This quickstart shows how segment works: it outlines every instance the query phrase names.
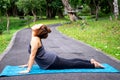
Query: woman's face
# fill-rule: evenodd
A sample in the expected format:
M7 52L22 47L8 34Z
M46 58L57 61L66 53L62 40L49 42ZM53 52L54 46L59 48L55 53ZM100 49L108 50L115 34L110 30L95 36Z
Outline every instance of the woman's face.
M40 29L43 24L37 24L32 27L31 28L33 32L34 32L36 36L40 34Z
M33 32L35 36L43 36L41 37L45 36L44 37L48 35L48 33L52 32L51 31L50 28L49 28L45 25L41 24L38 24L34 25L32 28L31 26L32 32Z
M30 28L33 30L39 30L40 28L43 24L37 24L32 27Z

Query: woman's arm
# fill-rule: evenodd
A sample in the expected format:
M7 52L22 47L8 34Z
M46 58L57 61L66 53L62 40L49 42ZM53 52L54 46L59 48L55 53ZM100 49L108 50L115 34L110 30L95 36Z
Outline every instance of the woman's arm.
M28 64L23 64L25 65L19 65L19 67L23 68L28 67Z
M39 43L38 38L37 37L33 37L31 41L31 53L29 57L28 63L28 67L27 70L21 72L19 73L24 73L22 74L27 73L31 70L31 69L34 62L35 57L40 44Z

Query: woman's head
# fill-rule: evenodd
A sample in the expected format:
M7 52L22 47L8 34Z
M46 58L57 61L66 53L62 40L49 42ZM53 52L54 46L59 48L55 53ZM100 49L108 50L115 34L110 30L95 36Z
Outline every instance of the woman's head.
M44 39L48 37L48 33L52 32L51 31L50 28L43 24L37 24L35 25L31 28L35 35L36 36L41 37L39 38Z

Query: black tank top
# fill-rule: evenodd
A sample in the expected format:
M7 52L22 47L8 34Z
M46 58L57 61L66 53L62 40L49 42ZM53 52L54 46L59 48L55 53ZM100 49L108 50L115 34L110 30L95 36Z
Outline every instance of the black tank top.
M35 58L36 63L38 64L40 68L45 69L46 69L52 64L53 64L56 58L56 56L53 52L49 52L45 51L43 44L42 47L38 48ZM28 52L31 53L31 45L29 45Z

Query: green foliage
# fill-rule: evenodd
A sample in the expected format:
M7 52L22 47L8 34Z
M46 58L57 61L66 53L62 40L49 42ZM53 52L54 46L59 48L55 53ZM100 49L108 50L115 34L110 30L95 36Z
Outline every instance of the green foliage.
M84 42L91 45L92 46L98 49L115 57L118 59L120 59L119 55L120 57L120 22L118 21L109 21L109 18L105 18L103 19L98 20L100 21L95 21L91 19L90 21L89 19L87 20L75 22L71 24L67 24L62 26L58 28L61 32L67 35L76 39Z
M10 34L3 34L5 35L0 35L0 43L1 41L0 46L0 54L5 50L10 40L12 35Z
M104 12L100 11L99 12L98 17L104 17L109 15L111 14L105 14Z
M18 2L16 2L16 4L19 10L23 10L25 14L29 13L29 12L31 8L29 0L18 0Z
M4 6L3 7L4 9L8 9L11 5L10 6L11 0L3 0L4 2Z
M3 32L3 26L0 22L0 36Z
M100 11L103 13L107 14L112 12L113 8L113 0L82 0L81 3L86 4L92 9L95 9L95 6L98 4L100 8Z
M49 4L48 2L48 6L53 8L56 9L61 7L62 3L60 0L55 0L51 1Z
M81 11L82 14L86 15L87 13L87 15L90 14L90 7L88 5L84 4L83 7L83 9Z
M69 4L70 3L72 7L76 9L78 7L82 5L81 2L83 0L69 0Z
M2 34L6 28L6 22L4 18L4 17L1 16L0 19L0 33Z
M32 21L30 20L32 20L31 16L27 15L26 18L26 23L30 29L30 24Z
M45 0L18 0L18 2L16 2L16 4L19 9L20 10L24 11L25 14L27 14L33 10L40 10L41 11L43 7L44 3L45 5Z
M10 5L11 1L12 0L0 0L0 15L4 15L7 10L11 7L11 3Z
M120 16L120 0L118 0L118 2L119 14Z
M54 11L51 11L51 13L55 12L59 13L59 8L62 12L64 9L63 5L61 1L62 0L0 0L0 15L5 15L6 10L8 10L8 13L11 15L24 15L22 14L28 15L26 14L31 15L31 10L35 10L34 11L37 15L44 16L48 14L46 14L47 9L46 6L48 6L52 8L52 10L55 9ZM86 5L88 6L83 7L82 13L89 15L90 15L89 10L91 10L91 14L93 14L94 13L95 15L95 4L92 2L95 1L96 3L100 3L99 4L100 9L98 14L101 16L106 15L110 13L113 13L113 0L69 0L69 2L74 9L75 9L83 5L83 6ZM119 5L120 4L120 0L118 0ZM79 12L78 13L81 15L84 15ZM51 3L49 3L47 5L47 1ZM59 15L55 13L53 13L56 15ZM17 9L16 7L17 4ZM20 11L17 10L19 9ZM120 6L119 7L120 9Z

